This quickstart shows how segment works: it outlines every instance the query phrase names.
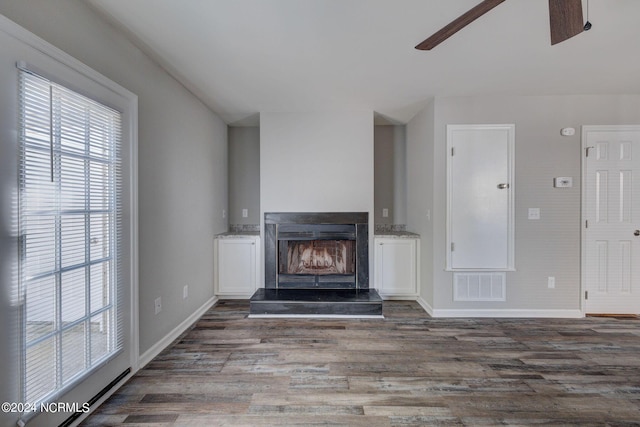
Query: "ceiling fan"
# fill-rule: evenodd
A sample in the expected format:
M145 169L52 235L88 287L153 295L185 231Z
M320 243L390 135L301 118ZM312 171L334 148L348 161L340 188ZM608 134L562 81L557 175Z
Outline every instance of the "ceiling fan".
M549 0L549 9L551 40L551 44L554 45L568 39L590 28L590 24L587 22L589 28L584 25L582 10L582 0ZM448 24L415 47L417 50L430 50L500 4L506 0L484 0L468 11Z

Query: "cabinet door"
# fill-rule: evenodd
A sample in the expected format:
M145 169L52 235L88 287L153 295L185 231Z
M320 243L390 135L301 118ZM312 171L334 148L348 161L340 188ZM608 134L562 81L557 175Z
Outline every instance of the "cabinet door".
M376 282L378 290L383 296L415 296L417 293L416 262L416 239L376 239Z
M218 252L217 257L218 273L218 287L217 292L221 295L246 295L250 296L256 289L256 239L244 239L218 239Z

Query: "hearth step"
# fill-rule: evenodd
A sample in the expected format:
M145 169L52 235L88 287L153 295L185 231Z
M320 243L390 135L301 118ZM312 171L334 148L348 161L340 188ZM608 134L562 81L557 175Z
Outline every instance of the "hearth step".
M290 289L268 289L262 288L257 290L250 300L250 317L279 316L325 316L382 317L382 300L377 291L373 289L365 290Z

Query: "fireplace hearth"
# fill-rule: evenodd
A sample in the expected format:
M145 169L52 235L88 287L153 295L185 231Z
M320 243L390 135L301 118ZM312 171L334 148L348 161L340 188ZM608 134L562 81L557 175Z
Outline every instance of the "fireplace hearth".
M323 315L365 315L382 316L382 302L376 291L369 289L369 228L367 212L321 213L265 213L264 229L265 243L265 287L254 294L251 300L251 315L280 315L298 314Z

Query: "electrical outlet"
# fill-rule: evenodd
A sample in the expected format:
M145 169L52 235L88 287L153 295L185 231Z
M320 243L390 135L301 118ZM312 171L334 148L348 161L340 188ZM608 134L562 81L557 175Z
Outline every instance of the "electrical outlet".
M541 218L540 213L540 208L529 208L528 211L528 219L531 220L538 220Z
M555 287L555 277L551 276L549 276L548 279L548 288L550 289L554 289Z
M382 211L382 217L388 217L389 213L388 208L383 208Z
M247 218L248 216L248 209L242 209L242 216L243 218Z
M226 219L227 213L226 209L223 209L222 212L222 218L225 219Z
M188 285L185 285L183 288L183 299L187 299L188 297Z
M155 299L155 313L156 315L160 313L162 309L162 306L161 297L159 297Z

